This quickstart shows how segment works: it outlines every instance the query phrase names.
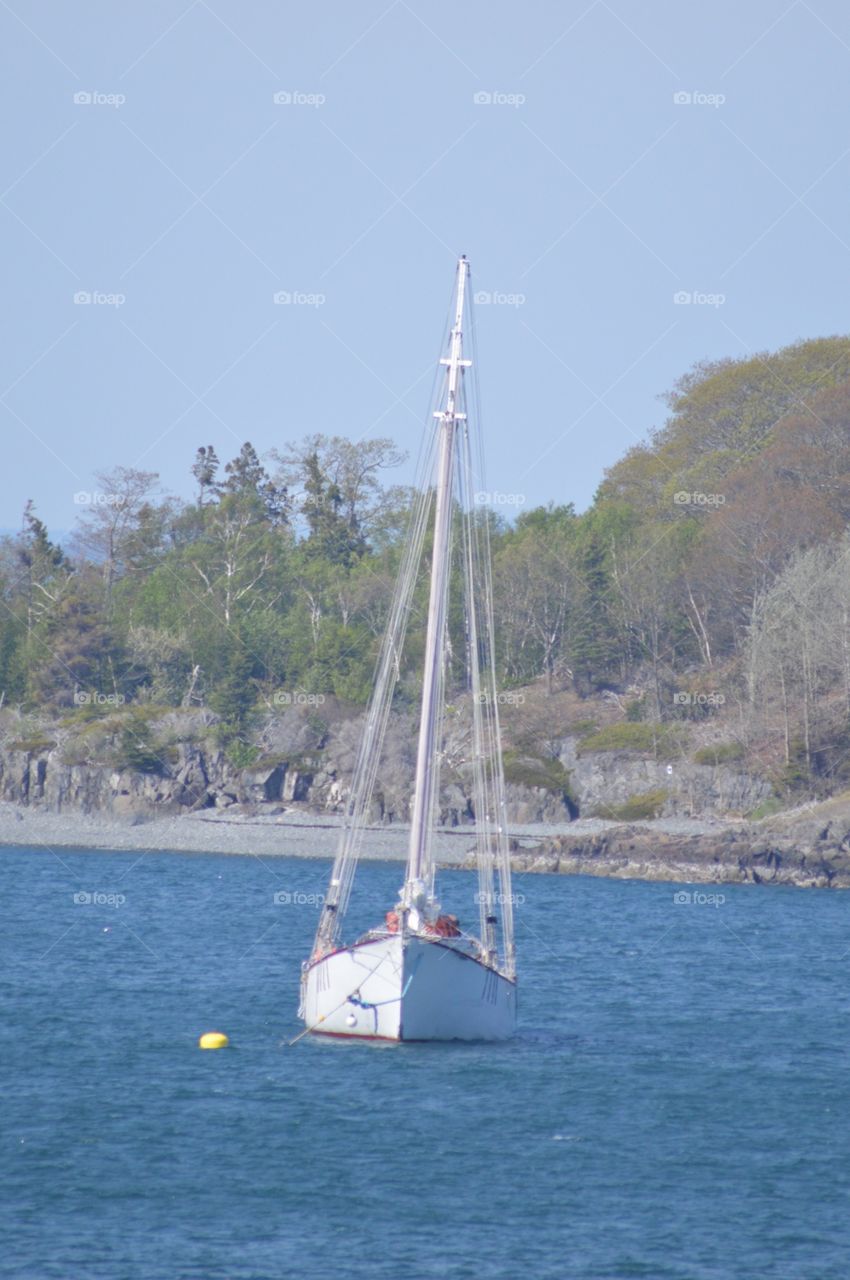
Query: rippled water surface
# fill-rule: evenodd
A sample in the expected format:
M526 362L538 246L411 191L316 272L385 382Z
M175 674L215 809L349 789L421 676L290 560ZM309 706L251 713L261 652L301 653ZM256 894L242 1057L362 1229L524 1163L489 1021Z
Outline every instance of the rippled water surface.
M304 860L4 850L0 978L3 1095L0 1276L68 1280L275 1280L279 1277L521 1277L548 1279L845 1280L850 1271L850 935L848 895L747 887L689 887L536 875L517 880L521 1028L510 1045L371 1045L307 1039L293 1047L299 965L309 947L328 864ZM358 928L393 904L400 867L371 862L357 876ZM474 882L466 872L445 872L441 886L445 905L472 923ZM199 1033L216 1028L229 1033L232 1048L207 1054L196 1047Z

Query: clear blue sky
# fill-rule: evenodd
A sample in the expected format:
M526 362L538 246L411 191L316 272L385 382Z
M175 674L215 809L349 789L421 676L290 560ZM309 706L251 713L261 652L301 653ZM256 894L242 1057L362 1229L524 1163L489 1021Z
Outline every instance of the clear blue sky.
M196 446L212 442L225 461L249 438L260 452L309 432L389 436L415 453L457 254L469 254L476 290L526 299L479 308L478 323L491 488L585 507L606 468L664 417L658 397L697 360L775 348L800 338L849 331L850 9L836 0L683 3L679 0L546 2L383 0L302 5L222 0L148 0L143 4L2 1L4 275L0 526L15 527L29 495L52 528L69 529L78 511L72 496L93 486L92 471L123 463L158 471L170 490L187 495ZM322 306L274 304L277 291L325 296ZM124 296L123 306L74 304L79 291ZM676 291L726 296L722 305L673 303ZM79 93L124 99L77 104Z

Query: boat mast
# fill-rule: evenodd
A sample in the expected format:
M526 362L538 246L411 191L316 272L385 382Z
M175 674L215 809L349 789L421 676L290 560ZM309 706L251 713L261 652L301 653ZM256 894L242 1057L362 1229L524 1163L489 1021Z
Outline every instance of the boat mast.
M441 721L440 708L445 635L451 523L454 486L455 426L467 416L458 409L462 370L471 365L471 361L463 358L462 331L465 289L470 267L466 257L461 256L457 268L456 307L449 352L440 362L447 367L444 407L433 414L440 424L433 545L421 712L417 756L412 823L404 898L406 906L414 906L413 895L421 895L423 887L431 888L430 841L437 777L438 728Z

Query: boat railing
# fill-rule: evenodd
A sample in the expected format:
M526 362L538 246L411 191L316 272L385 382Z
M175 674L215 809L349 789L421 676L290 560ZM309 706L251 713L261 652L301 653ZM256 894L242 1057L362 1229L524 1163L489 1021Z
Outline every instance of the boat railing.
M477 954L483 954L484 949L480 940L476 936L462 931L454 935L445 935L425 930L413 935L442 944L470 950ZM356 943L397 936L397 930L390 929L385 925L378 925L368 930L357 939Z

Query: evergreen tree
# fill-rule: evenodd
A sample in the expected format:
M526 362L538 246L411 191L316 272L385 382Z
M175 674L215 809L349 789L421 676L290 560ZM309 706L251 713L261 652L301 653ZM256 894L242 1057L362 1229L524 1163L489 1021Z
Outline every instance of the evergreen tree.
M223 494L244 500L260 502L266 521L273 526L285 525L288 521L288 497L286 487L276 484L271 478L259 459L251 442L246 442L235 459L228 463L225 468L227 478L222 487Z
M569 657L577 690L584 695L618 682L623 673L622 650L618 635L616 605L609 563L610 531L604 529L603 522L586 520L577 538L574 565L577 585L571 633Z
M323 559L332 565L350 566L354 558L364 552L365 545L358 529L345 519L341 512L342 497L338 486L323 473L317 451L313 451L304 461L304 496L301 507L309 529L307 548L310 555Z
M240 638L232 633L227 633L223 638L222 668L214 690L209 699L211 707L220 718L218 736L221 743L226 746L234 742L245 741L256 699L256 685L254 679L255 660Z
M207 493L214 497L219 489L216 478L219 466L219 460L213 445L199 446L191 471L198 483L198 506L203 508Z

